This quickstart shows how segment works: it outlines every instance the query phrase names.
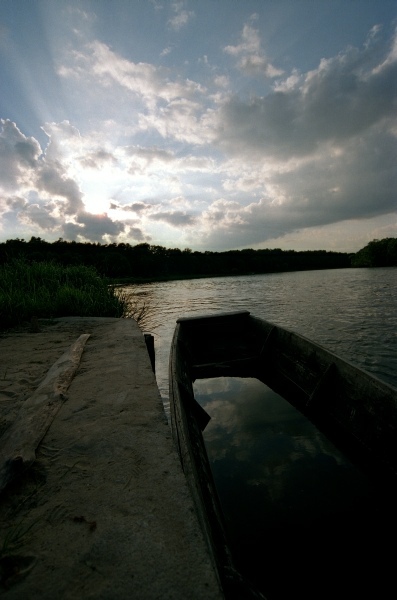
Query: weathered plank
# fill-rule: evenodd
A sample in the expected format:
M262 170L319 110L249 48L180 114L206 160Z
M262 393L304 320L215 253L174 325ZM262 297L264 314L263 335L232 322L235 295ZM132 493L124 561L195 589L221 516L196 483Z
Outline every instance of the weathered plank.
M78 367L85 344L91 334L82 334L70 347L52 366L44 379L34 393L24 403L15 421L4 434L0 440L0 493L15 476L34 462L36 458L36 450L56 415L66 398L66 392Z

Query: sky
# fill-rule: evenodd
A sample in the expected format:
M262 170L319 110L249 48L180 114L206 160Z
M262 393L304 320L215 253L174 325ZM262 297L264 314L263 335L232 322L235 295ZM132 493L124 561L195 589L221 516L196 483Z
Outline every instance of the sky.
M0 240L39 237L47 241L65 240L78 242L148 244L174 248L219 251L247 248L270 248L356 252L372 240L397 236L397 0L0 0Z

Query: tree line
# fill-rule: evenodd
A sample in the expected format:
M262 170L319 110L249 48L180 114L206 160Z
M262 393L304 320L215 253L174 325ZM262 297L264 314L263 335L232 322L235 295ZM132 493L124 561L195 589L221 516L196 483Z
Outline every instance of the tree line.
M352 267L380 267L397 266L397 238L385 238L381 240L373 240L358 252L352 256Z
M222 275L236 275L319 269L333 269L350 267L387 266L397 265L397 239L389 238L380 241L375 240L355 254L321 250L309 251L301 251L274 249L247 249L218 252L208 251L201 252L188 249L170 248L144 243L133 246L127 243L107 244L58 240L54 242L48 242L38 237L33 237L28 241L19 238L0 243L0 265L17 258L22 258L29 262L54 262L63 266L81 265L92 266L103 276L116 280L165 279Z

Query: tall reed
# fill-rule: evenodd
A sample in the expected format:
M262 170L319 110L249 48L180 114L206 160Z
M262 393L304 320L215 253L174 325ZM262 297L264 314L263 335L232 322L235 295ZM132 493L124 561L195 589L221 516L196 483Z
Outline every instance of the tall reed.
M45 262L29 263L23 259L16 259L0 266L0 329L5 329L19 325L29 321L34 317L41 318L50 318L64 316L92 316L123 317L127 311L124 299L116 294L114 288L110 287L105 279L99 275L94 268L85 266L69 266L65 267L53 262Z

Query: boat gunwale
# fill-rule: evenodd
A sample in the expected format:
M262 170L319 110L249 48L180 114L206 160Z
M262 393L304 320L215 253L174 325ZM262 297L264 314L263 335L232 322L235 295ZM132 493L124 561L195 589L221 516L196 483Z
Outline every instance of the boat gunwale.
M207 485L217 507L208 521L208 506L203 498L195 470L201 465L190 465L198 459L192 452L188 421L195 418L193 408L195 401L192 383L199 373L193 366L192 357L188 356L189 348L189 335L193 332L202 337L214 326L227 323L231 326L236 319L260 332L267 333L266 340L271 335L285 343L291 340L315 360L326 365L323 375L323 381L318 383L310 395L302 389L302 397L296 407L329 437L326 422L330 415L321 415L321 399L325 391L332 400L329 382L336 376L342 380L351 378L364 381L364 387L368 386L377 398L388 399L388 410L392 412L396 421L390 425L395 433L397 426L397 390L390 385L302 335L275 325L252 315L247 311L236 311L232 313L216 313L199 317L178 318L172 342L169 367L171 423L172 432L198 513L216 564L224 588L234 580L229 574L235 569L222 520L222 513L217 496L216 487L210 475ZM357 445L357 455L369 453L366 457L367 462L373 461L371 468L375 473L380 465L378 476L395 490L397 470L396 459L391 464L384 458L375 454L372 458L372 450L366 446L366 442L352 431L352 422L340 423L335 419L330 430L334 429L343 437L345 426L348 441L352 438ZM252 357L251 364L245 371L243 377L252 376L268 385L268 378L260 375L263 365L269 358L271 347L270 339L268 348L263 344L260 353ZM213 527L220 527L222 542L224 546L220 556L215 556L219 549L211 538ZM199 428L194 435L198 438L192 443L200 443L206 455L203 437ZM181 382L184 389L188 391L189 407L180 388ZM224 366L220 365L219 371L227 369L227 360ZM239 574L237 570L233 574L238 580ZM377 407L379 412L383 407Z

